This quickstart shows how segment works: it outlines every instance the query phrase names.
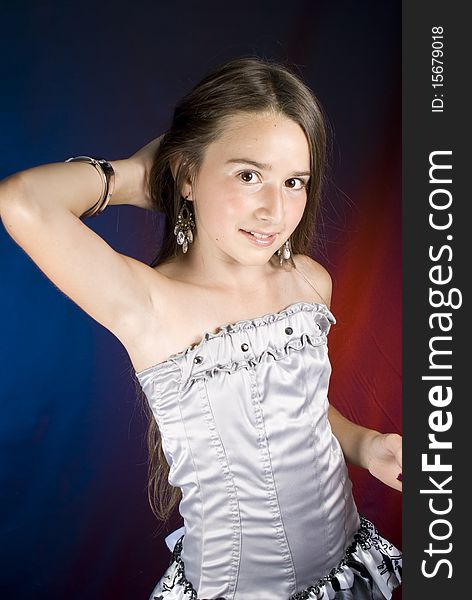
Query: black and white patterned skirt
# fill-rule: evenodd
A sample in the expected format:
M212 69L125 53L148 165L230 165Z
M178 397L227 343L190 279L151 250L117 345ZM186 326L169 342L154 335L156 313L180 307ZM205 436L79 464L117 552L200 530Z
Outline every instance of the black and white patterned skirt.
M331 572L305 589L292 595L286 600L383 600L391 598L392 591L400 585L402 576L402 554L396 547L381 536L373 524L361 515L359 528L342 559ZM150 600L200 600L190 581L186 580L184 563L181 557L183 534L177 541L173 550L170 565L151 594ZM225 600L224 597L212 600Z

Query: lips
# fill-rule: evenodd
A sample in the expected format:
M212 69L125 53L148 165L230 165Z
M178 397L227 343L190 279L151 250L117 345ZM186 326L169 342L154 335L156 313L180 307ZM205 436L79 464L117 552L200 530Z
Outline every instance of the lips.
M241 229L241 233L252 243L258 246L262 247L266 247L272 245L277 237L277 233L265 233L254 230L248 231ZM254 235L254 233L258 234L260 235Z
M242 230L248 233L254 234L255 233L270 237L277 234L277 232L267 232L256 229L253 229L249 230Z

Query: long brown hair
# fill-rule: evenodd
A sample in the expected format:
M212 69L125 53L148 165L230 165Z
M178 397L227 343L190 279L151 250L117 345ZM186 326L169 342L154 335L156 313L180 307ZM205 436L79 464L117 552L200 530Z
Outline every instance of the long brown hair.
M162 137L155 155L149 179L149 189L154 209L165 215L163 236L159 251L150 266L154 267L175 256L182 248L177 245L174 228L182 200L180 193L184 181L195 179L203 160L204 153L209 144L216 140L224 129L227 118L238 113L257 113L271 111L289 118L299 125L306 135L310 153L310 168L311 174L307 190L307 203L301 220L290 239L292 254L307 254L315 241L315 227L326 170L326 122L321 107L313 94L297 75L281 64L259 58L250 57L231 60L208 75L189 92L176 106L170 128ZM152 510L159 520L167 522L181 496L180 489L171 486L167 481L169 466L163 453L160 433L152 414L148 410L149 418L148 440L149 454L149 467L148 496ZM173 175L171 165L178 165Z

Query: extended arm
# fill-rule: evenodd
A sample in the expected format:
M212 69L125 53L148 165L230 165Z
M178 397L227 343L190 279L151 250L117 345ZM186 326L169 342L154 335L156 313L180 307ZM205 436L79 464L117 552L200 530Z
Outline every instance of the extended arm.
M402 490L402 484L397 478L402 470L402 443L401 436L393 433L383 434L377 431L360 426L346 419L337 409L330 405L328 416L333 433L340 442L346 461L354 465L368 469L371 474L387 485L398 490Z

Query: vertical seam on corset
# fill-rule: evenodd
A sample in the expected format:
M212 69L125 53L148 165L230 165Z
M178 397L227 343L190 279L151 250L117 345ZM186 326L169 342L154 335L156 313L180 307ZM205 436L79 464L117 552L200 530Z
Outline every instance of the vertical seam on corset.
M323 492L321 473L317 478L318 484L319 497L322 504L322 509L324 517L323 521L324 525L323 529L324 535L324 555L326 558L325 563L324 572L328 571L327 565L329 564L328 541L328 513L326 505L325 496ZM306 397L310 397L309 405L311 412L311 419L310 419L314 469L313 473L316 475L317 471L318 456L316 452L318 436L314 421L314 413L311 406L312 396L308 396L307 383L306 377L304 379L305 391ZM303 360L306 361L306 355L304 355ZM325 339L325 348L326 346L326 337Z
M326 510L326 539L327 549L326 553L327 561L325 571L327 571L331 563L328 559L330 556L329 549L333 547L332 540L333 536L332 529L332 519L328 517L328 513ZM327 336L324 348L324 361L329 364L328 349L328 338ZM329 399L328 397L329 389L328 390L325 398L326 406L326 418L328 423L331 430L331 427L328 416L329 404ZM330 441L330 453L331 451L331 439ZM329 388L329 383L328 381L328 388ZM343 490L343 496L344 494L344 488Z
M254 367L249 370L251 385L251 399L253 406L258 434L258 443L262 456L262 461L266 486L269 497L269 503L275 526L276 535L282 549L282 555L288 565L285 570L290 579L290 583L294 592L296 591L296 577L293 559L286 535L285 528L283 522L274 479L267 437L263 420L262 411L260 404L260 395L257 383L257 374Z
M343 510L344 516L343 520L344 540L343 547L345 548L348 542L347 527L347 507L348 503L347 501L348 497L346 485L347 481L346 478L347 474L345 470L347 467L341 445L338 439L339 438L335 438L337 451L344 464L341 463L340 467L341 479L341 484L343 492ZM327 341L325 350L326 360L329 361L329 352L328 341ZM335 437L333 432L330 425L331 435ZM332 454L332 442L330 445L330 451ZM339 464L339 456L338 458L338 466ZM329 403L329 397L328 400Z
M343 548L346 548L348 544L347 527L347 499L346 478L346 474L344 470L344 465L340 461L340 456L344 462L344 456L338 440L332 431L330 426L331 437L330 442L330 464L336 464L338 467L340 475L339 484L342 490L343 526L344 535ZM333 441L336 447L333 451Z
M238 500L234 482L222 441L217 431L209 400L206 384L206 379L199 379L199 385L201 406L204 417L208 425L211 439L211 443L215 448L218 458L226 483L226 489L228 494L230 507L230 516L232 524L232 544L230 574L230 580L228 584L228 591L224 593L227 600L232 600L234 597L239 570L241 551L241 524Z
M201 484L198 476L198 472L195 461L194 456L187 432L186 422L182 413L182 386L180 384L178 394L178 402L179 412L182 424L183 429L185 434L185 438L188 450L191 457L194 472L197 483L198 491L200 497L201 515L201 519L202 527L205 522L204 519L204 509L203 492ZM185 557L185 535L184 537L182 547L182 553ZM200 582L201 580L201 563L200 565ZM184 569L185 571L185 561L183 558ZM202 555L203 557L203 551L201 548ZM196 582L192 582L191 581L192 585ZM185 576L187 575L185 572Z
M336 462L340 476L340 483L342 491L343 509L343 529L345 537L343 545L345 549L347 536L346 533L346 497L345 478L343 462L345 461L342 449L338 439L335 437L328 418L329 428L331 432L330 447L330 462L332 458L332 445L333 437L335 438L336 448L336 452L338 455L336 458ZM332 538L332 529L331 520L327 518L327 544ZM326 343L324 352L326 361L329 362L329 355L328 340L326 337ZM327 410L329 409L329 398L327 394L326 401L328 403ZM327 551L326 556L329 556ZM340 463L340 459L343 461Z
M344 538L344 542L343 546L346 548L348 544L347 533L347 489L346 474L342 468L341 478L343 493L343 520Z
M162 398L162 394L157 385L157 380L154 380L152 384L152 397L154 401L155 405L155 411L157 418L155 417L158 426L162 441L163 449L165 448L167 452L171 459L172 465L174 464L172 452L170 450L171 444L169 443L169 439L167 435L167 428L165 422L164 412L162 411L161 406L160 399ZM170 469L172 468L170 465Z

